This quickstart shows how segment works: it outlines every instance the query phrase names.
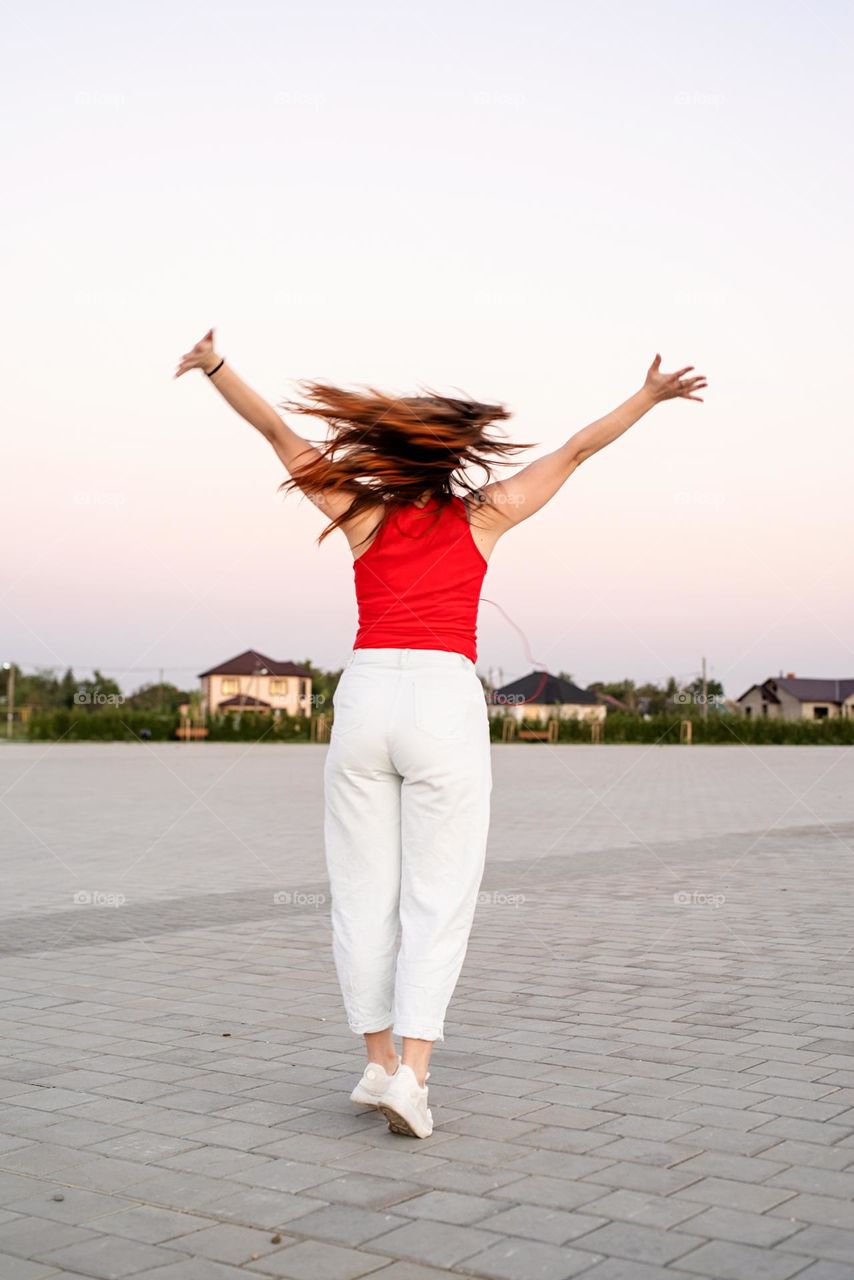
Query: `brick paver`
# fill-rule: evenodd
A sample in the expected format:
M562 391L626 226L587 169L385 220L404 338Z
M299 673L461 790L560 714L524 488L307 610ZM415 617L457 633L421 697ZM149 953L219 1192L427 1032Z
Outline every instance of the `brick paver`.
M0 935L0 1279L233 1280L254 1275L302 1280L434 1280L447 1275L499 1280L686 1280L854 1280L854 752L844 748L497 747L490 857L469 954L430 1079L436 1134L424 1143L392 1136L378 1115L354 1112L346 1096L360 1067L357 1041L346 1030L329 949L328 898L320 837L322 747L195 745L2 746L5 893Z

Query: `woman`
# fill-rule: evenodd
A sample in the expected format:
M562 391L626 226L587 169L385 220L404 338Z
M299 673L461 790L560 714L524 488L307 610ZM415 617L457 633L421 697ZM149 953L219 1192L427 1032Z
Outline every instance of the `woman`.
M353 554L359 625L354 648L335 693L333 733L324 768L326 855L332 893L333 952L350 1028L365 1039L368 1065L350 1097L356 1104L380 1109L393 1131L423 1138L433 1131L426 1084L432 1045L443 1038L444 1016L464 960L484 865L491 787L490 750L486 702L475 670L477 606L488 561L499 538L546 505L581 463L625 432L657 403L676 397L696 401L707 382L688 367L664 375L657 354L640 389L614 411L576 433L564 445L503 480L492 480L493 468L524 447L490 434L489 426L510 416L503 407L440 396L398 397L307 382L305 401L282 406L297 414L323 418L331 432L318 448L296 432L215 352L212 329L180 362L175 376L201 368L229 404L270 442L290 475L283 488L299 487L329 518L320 540L336 529L344 532ZM475 489L470 472L480 468L486 481ZM397 1055L393 1036L402 1038L402 1058Z

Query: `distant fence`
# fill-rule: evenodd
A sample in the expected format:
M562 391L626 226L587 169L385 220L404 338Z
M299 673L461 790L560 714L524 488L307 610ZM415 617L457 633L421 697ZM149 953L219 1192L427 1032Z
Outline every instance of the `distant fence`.
M64 710L33 714L27 726L27 736L32 740L75 741L172 741L186 738L187 722L176 713L155 713L125 709L111 709L102 711ZM277 718L250 712L209 717L204 726L204 740L248 742L263 741L285 742L310 741L312 737L311 719L282 715ZM189 740L198 740L200 726L192 725Z
M714 713L704 720L701 716L686 717L683 710L648 717L612 710L601 723L584 720L552 720L549 725L535 719L509 724L511 717L504 715L490 717L490 733L493 743L520 741L534 745L602 743L761 745L854 745L854 718L828 718L816 721L787 721ZM100 710L66 709L32 714L26 726L26 736L32 741L176 741L182 722L178 714L156 713L119 708ZM207 718L206 742L328 742L331 716L273 718L246 711Z
M842 717L817 720L786 721L773 719L755 719L733 714L712 713L704 720L701 715L686 716L683 709L669 713L659 713L648 718L627 712L609 711L598 731L598 740L605 744L628 743L760 745L854 745L854 718ZM550 722L557 725L556 739L552 730L551 742L584 744L597 741L596 724L588 720L562 719ZM537 719L523 720L512 735L507 733L506 722L512 717L500 715L491 718L490 730L492 742L520 740L537 742L525 730L544 731L545 725Z

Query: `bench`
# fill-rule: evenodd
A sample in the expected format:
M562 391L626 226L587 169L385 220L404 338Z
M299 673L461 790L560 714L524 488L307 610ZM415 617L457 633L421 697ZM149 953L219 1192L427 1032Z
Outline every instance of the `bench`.
M557 720L552 719L549 723L547 728L541 729L537 729L523 728L519 729L517 735L520 740L557 742L558 738L558 725Z

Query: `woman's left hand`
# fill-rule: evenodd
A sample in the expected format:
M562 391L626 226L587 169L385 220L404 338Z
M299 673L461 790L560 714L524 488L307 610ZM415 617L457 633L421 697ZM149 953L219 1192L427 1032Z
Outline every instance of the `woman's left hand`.
M647 373L644 388L656 402L672 398L681 398L703 402L703 397L693 393L708 386L705 376L684 377L693 370L695 366L688 366L670 374L660 372L661 355L657 353Z

